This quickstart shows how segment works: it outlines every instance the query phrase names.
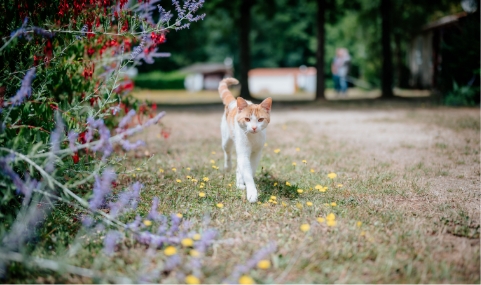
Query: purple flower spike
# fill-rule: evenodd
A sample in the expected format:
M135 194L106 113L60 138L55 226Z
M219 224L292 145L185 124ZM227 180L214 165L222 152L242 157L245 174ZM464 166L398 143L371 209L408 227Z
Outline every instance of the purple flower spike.
M98 176L95 177L95 180L93 192L94 195L90 201L90 209L95 210L99 208L104 202L104 197L111 192L111 185L114 180L115 180L116 176L115 172L111 169L105 169L100 180Z
M29 69L22 80L21 86L19 90L17 92L15 96L11 97L9 101L13 106L17 106L21 104L25 101L25 99L30 97L32 94L32 82L35 77L36 68L34 67L30 69ZM9 104L5 101L4 106L6 106Z
M69 147L72 151L72 152L76 152L77 150L77 146L76 148L75 142L77 141L79 133L78 135L78 133L74 131L71 131L68 133Z
M159 198L155 196L152 202L152 206L150 211L148 215L148 218L152 220L157 221L159 216L157 210L159 203Z
M109 231L104 240L104 253L109 256L113 255L113 254L115 251L115 247L117 243L117 242L121 237L121 236L120 232L116 231Z

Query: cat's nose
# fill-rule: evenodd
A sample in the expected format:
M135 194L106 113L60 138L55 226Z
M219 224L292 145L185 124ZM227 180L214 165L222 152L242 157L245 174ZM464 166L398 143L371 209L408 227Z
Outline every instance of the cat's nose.
M254 127L253 125L252 130L255 131L256 131L257 127Z

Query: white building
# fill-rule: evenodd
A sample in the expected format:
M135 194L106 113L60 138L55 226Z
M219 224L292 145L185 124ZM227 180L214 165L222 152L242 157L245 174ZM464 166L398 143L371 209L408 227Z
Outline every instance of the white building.
M316 87L316 68L302 66L299 68L263 68L253 69L249 71L249 88L250 92L253 96L260 95L274 94L277 95L293 95L299 92L315 93Z

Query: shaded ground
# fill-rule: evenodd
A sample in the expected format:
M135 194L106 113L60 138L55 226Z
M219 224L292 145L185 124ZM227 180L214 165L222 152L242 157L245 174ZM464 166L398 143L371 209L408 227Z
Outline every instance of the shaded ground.
M200 220L205 212L211 212L212 223L222 235L206 263L206 272L202 282L219 283L238 264L244 261L261 246L271 241L277 242L278 250L272 257L273 267L269 270L255 270L250 272L257 282L334 283L390 283L394 282L421 283L433 282L480 283L480 242L479 238L480 216L480 131L479 109L418 108L390 107L344 108L290 107L274 108L268 131L268 139L258 172L257 185L262 192L260 205L247 203L243 192L233 189L235 176L210 168L211 163L222 167L219 123L223 108L219 104L218 108L210 107L185 110L170 110L163 121L163 130L170 133L168 140L161 137L161 127L140 136L148 142L147 155L155 154L144 176L139 176L147 185L146 202L154 196L161 196L161 212L182 212L187 217ZM207 176L211 179L203 189L184 182L186 175L200 179ZM337 216L337 224L334 228L316 221L316 217L325 217L329 212ZM307 235L298 229L303 222L312 225ZM324 194L313 188L319 184L329 187ZM330 171L339 176L333 180L326 177ZM199 191L206 191L206 199L198 198ZM271 195L277 196L277 204L268 201ZM226 206L221 209L214 207L219 201ZM299 188L306 190L300 196L295 190ZM160 167L163 173L152 176ZM164 282L176 282L174 278Z

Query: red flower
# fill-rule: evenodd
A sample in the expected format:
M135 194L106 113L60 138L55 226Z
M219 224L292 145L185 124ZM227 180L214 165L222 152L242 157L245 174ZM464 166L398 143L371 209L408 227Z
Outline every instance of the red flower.
M88 48L87 53L90 57L91 56L95 53L95 49L93 48Z
M76 164L80 161L79 160L78 152L75 152L73 156L72 154L72 158L75 165Z
M155 45L161 44L165 42L166 40L165 34L163 33L159 33L157 34L153 32L151 34L151 38Z

